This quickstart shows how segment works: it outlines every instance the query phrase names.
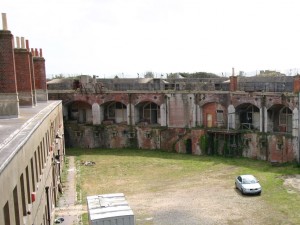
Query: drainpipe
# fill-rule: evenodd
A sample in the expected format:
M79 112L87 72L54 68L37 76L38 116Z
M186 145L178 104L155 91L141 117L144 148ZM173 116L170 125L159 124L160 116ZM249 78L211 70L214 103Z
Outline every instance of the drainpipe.
M47 210L48 220L47 218L48 223L46 224L51 225L50 221L51 223L50 210L49 195L49 186L47 186L45 187L46 195L47 206Z
M132 125L132 114L131 99L131 93L128 94L129 98L129 124L131 128Z
M300 134L300 106L299 108L300 104L300 91L298 94L298 154L299 160L298 158L298 163L300 166L300 140L299 142Z
M269 156L268 152L268 148L267 137L265 131L266 131L265 126L265 107L266 109L265 104L266 97L267 96L263 95L262 104L262 128L263 138L265 142L264 141L265 145L266 157L266 161L268 161Z

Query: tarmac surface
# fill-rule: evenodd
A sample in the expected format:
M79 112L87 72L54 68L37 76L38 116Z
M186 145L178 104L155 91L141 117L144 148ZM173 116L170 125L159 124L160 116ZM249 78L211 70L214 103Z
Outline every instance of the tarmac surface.
M75 157L71 156L68 156L69 161L69 165L67 179L65 183L64 182L63 192L62 196L59 199L58 206L55 211L55 215L56 215L55 219L63 218L62 222L57 224L70 225L75 225L82 224L81 221L81 215L87 211L83 208L81 204L77 204L76 183L76 174Z

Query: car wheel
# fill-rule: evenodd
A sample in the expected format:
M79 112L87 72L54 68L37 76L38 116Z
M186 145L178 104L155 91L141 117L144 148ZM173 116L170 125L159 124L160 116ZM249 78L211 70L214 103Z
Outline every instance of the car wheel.
M241 194L244 195L244 191L242 187L241 190Z
M261 195L261 192L259 192L258 195Z

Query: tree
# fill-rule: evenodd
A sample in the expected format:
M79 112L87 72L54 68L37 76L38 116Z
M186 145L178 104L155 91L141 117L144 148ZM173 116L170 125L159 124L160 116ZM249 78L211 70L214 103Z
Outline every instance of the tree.
M150 71L147 71L144 76L144 78L154 78L154 73Z

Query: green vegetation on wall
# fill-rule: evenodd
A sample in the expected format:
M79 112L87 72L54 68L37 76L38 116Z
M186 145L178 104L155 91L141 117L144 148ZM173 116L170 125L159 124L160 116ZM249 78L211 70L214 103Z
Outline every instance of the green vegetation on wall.
M199 142L201 151L203 151L206 155L208 152L208 136L206 135L202 135L201 137L200 135L200 138Z

